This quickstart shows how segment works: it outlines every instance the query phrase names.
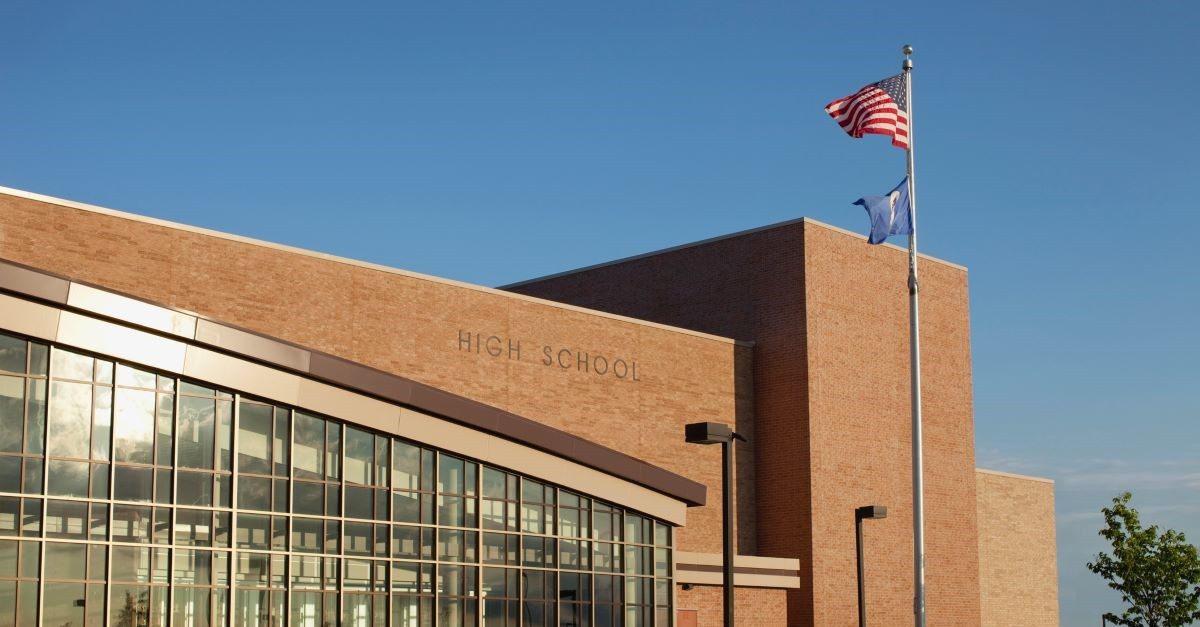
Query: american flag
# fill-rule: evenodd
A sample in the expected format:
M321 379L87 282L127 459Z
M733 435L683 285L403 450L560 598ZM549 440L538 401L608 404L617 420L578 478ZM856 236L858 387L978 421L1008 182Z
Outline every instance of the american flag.
M905 149L909 147L908 108L903 73L866 86L854 94L834 101L825 107L826 112L852 137L860 138L865 134L880 134L892 137L892 145Z

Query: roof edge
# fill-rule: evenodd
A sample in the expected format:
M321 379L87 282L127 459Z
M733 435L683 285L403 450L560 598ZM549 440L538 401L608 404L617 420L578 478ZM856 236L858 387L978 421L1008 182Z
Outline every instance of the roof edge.
M770 230L800 223L808 224L858 238L862 238L861 234L806 217L800 217L705 239L638 254L577 268L499 286L497 289L508 290L544 281L665 254ZM967 267L919 252L918 258L964 271L967 271ZM907 248L884 242L882 246L906 252Z
M980 468L974 470L979 474L985 474L1010 478L1015 479L1024 480L1054 484L1054 480L1049 478L1027 475L995 470Z
M439 284L467 289L492 295L550 306L555 308L667 331L709 340L736 345L752 345L743 341L582 307L485 286L420 273L379 264L268 241L180 223L12 188L0 186L0 194L16 197L153 225L286 252L333 262Z

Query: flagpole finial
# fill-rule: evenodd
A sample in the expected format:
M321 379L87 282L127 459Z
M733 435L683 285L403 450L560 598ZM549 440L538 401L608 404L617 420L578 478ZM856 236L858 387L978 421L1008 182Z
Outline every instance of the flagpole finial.
M905 56L902 66L903 71L907 72L911 70L913 66L911 58L913 51L912 45L905 44L902 48L902 52Z
M906 44L902 48L902 53L907 56L911 56L913 52L913 46Z

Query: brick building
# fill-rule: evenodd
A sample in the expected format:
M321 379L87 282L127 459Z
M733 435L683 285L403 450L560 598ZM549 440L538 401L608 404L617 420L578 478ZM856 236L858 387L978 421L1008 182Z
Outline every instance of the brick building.
M907 311L904 252L809 220L795 221L497 289L464 284L14 190L0 189L0 434L0 562L0 625L716 625L720 623L720 450L683 443L683 424L703 420L729 422L750 441L737 446L737 623L748 626L857 624L853 509L868 504L888 506L889 516L865 526L868 620L878 626L911 622L911 518ZM1052 483L975 470L966 270L928 257L922 261L928 615L930 625L1057 625Z

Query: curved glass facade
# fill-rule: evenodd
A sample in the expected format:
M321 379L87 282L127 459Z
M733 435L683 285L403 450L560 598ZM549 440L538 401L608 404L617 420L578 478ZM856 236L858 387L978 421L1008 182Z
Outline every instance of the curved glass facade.
M91 627L294 625L299 626L666 626L671 624L671 529L668 524L549 484L365 428L98 357L0 334L0 626Z

